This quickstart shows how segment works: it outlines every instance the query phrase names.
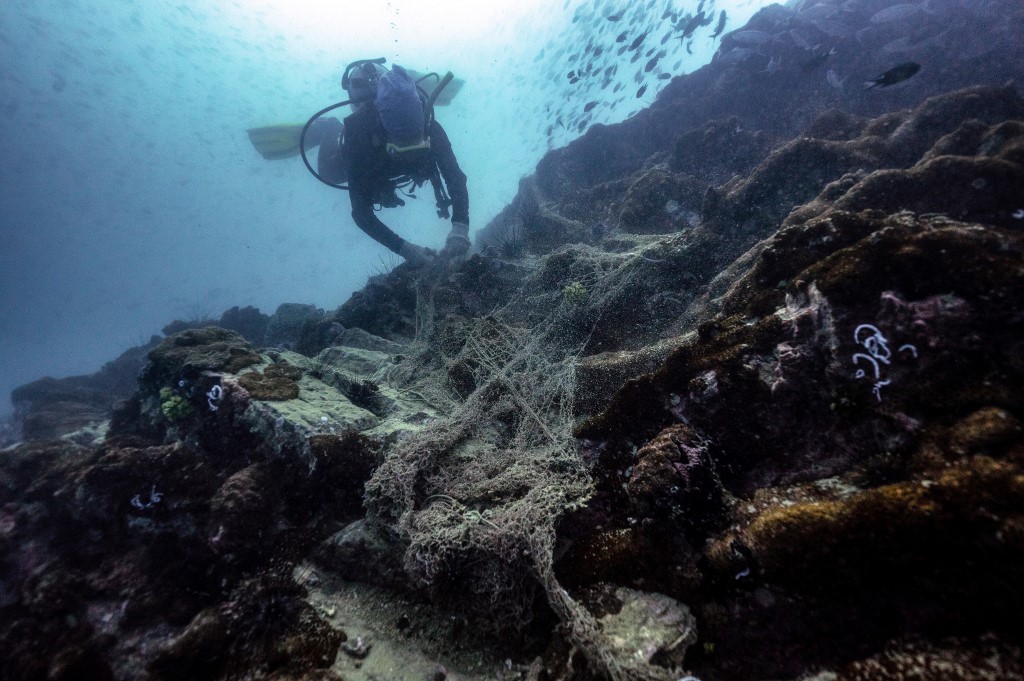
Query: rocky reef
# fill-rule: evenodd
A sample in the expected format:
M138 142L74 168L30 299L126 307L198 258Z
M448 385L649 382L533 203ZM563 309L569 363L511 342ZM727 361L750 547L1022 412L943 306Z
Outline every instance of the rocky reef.
M597 126L567 148L549 154L466 259L379 275L335 311L285 304L273 315L233 307L217 320L182 321L88 377L39 380L16 390L20 440L0 451L0 675L5 679L328 679L593 681L599 679L1011 680L1024 676L1020 614L1024 604L1024 140L1024 100L1013 84L923 81L885 101L815 94L812 70L800 70L780 112L749 83L750 63L771 56L725 41L715 63L670 85L656 105L619 126ZM932 24L964 3L848 3L766 9L749 28L803 38L814 28L852 50L843 39L950 56L948 38ZM891 45L891 23L916 16L921 25L905 44ZM976 60L1020 48L1000 33ZM988 27L995 2L969 14L977 26ZM849 72L874 68L870 55L841 62ZM745 85L751 98L726 100L720 88ZM974 71L979 82L1019 61Z

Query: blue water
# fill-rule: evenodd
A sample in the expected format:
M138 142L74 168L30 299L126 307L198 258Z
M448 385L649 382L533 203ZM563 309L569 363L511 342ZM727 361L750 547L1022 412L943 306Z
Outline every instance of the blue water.
M316 183L297 159L267 163L251 148L244 129L279 122L300 122L320 108L344 97L338 81L349 60L381 56L418 70L452 70L467 83L451 106L437 110L470 182L472 227L481 228L508 202L548 148L564 145L580 134L580 113L588 102L597 101L584 125L621 120L652 101L667 81L656 74L689 72L709 60L716 46L703 27L686 53L683 42L671 39L641 98L628 51L604 88L591 79L568 84L566 72L585 66L575 58L588 40L611 41L620 30L634 36L669 10L696 12L697 3L654 0L645 4L607 1L450 3L432 2L323 3L90 0L5 0L0 6L0 412L9 412L8 393L13 387L43 377L90 373L176 318L215 317L232 305L255 305L270 314L282 302L312 303L328 310L338 306L372 274L396 265L397 258L361 233L351 221L347 195ZM382 217L403 237L426 246L440 247L448 227L436 218L432 200L425 198ZM766 2L719 2L706 4L729 11L731 31ZM622 8L628 11L618 23L604 19Z

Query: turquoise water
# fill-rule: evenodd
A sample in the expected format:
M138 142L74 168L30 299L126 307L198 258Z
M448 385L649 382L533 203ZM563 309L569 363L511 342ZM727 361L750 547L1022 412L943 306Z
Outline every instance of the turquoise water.
M451 106L437 110L470 182L472 227L481 228L515 195L519 178L530 173L547 148L562 146L581 134L579 111L595 100L587 124L618 121L652 102L670 74L693 70L709 60L717 43L708 36L715 25L700 28L686 54L684 41L671 39L644 95L636 98L635 64L606 50L600 60L604 69L620 61L622 66L604 89L592 77L570 85L566 73L584 66L581 50L589 41L612 44L622 30L632 39L649 27L666 25L665 11L696 14L697 3L660 0L642 4L609 1L453 3L394 2L360 3L358 11L333 3L82 0L8 0L0 5L0 393L0 413L9 410L7 395L13 387L40 377L90 373L125 349L143 341L173 319L217 315L232 305L254 305L269 313L281 302L312 303L329 310L339 305L373 273L397 264L397 258L362 234L351 221L346 194L317 184L297 159L267 163L250 146L244 129L279 122L298 122L344 95L338 84L345 65L353 59L382 56L419 70L452 70L467 82ZM446 229L427 198L383 217L403 237L431 247L442 245ZM730 31L766 2L707 3L707 13L728 9ZM605 19L626 8L619 22Z

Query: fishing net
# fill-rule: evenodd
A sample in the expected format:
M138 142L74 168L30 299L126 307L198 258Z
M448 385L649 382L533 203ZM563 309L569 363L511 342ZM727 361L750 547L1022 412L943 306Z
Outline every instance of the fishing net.
M624 667L601 643L600 628L589 613L560 586L553 570L557 521L565 514L587 503L592 481L572 438L575 368L580 352L608 302L618 299L637 274L628 257L575 245L536 261L524 283L501 308L484 317L453 319L439 315L431 298L432 282L421 280L417 314L418 336L407 358L382 379L397 388L411 390L446 415L394 445L365 488L368 517L406 542L405 571L419 586L492 633L518 632L529 624L542 594L560 619L571 641L597 666L616 679L653 679L662 677Z

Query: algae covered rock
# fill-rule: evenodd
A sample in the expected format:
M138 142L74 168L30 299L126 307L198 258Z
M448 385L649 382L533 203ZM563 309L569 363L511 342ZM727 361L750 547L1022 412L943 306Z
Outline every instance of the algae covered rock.
M299 341L305 328L314 326L324 318L324 311L310 304L285 303L280 305L268 321L263 342L268 346L277 346L287 348L293 348Z
M144 385L162 386L175 385L181 380L195 380L205 371L216 372L239 373L243 368L262 362L261 357L243 337L237 333L217 327L207 327L199 329L190 329L168 337L156 348L149 353L149 363L140 376L140 382Z
M256 370L242 374L238 379L239 385L247 391L252 399L267 401L281 401L294 399L299 396L299 386L296 381L302 376L302 369L291 365L275 363L268 366L262 371Z
M618 659L618 665L625 667L649 668L643 670L653 678L673 679L683 674L683 663L687 648L697 640L696 620L687 606L663 594L651 593L620 587L614 591L614 598L621 604L617 611L606 614L600 618L602 638Z

